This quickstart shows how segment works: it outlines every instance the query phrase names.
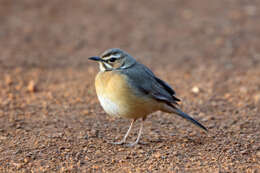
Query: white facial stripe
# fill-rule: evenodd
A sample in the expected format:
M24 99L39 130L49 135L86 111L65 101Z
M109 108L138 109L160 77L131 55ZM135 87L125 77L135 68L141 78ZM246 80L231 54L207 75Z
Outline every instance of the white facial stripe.
M104 62L100 62L99 65L101 71L111 70L112 68L113 67L109 64Z
M112 66L111 65L105 62L103 62L104 66L106 66L106 68L110 68L111 70Z

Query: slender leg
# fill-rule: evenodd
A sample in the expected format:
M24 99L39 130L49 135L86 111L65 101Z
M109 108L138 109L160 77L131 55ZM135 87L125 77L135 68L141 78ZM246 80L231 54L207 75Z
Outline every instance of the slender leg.
M131 124L127 132L122 140L118 142L113 142L113 144L117 144L120 145L125 143L128 136L131 130L133 125L136 120L135 118L134 120L132 120Z
M135 142L128 144L127 146L131 147L137 144L138 144L139 141L142 133L144 121L144 119L142 119L141 124L141 126L139 130L138 136Z

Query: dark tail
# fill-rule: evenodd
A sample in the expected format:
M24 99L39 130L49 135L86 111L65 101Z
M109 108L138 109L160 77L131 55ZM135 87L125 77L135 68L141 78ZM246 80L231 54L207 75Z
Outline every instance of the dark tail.
M174 110L174 114L175 113L185 119L191 122L201 128L206 131L208 131L206 127L205 127L197 121L191 117L187 114L183 112L179 109L175 108Z

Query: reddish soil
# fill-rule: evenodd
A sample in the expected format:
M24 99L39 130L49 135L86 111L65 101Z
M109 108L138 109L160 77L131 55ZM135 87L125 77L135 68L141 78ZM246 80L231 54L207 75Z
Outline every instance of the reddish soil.
M166 172L260 172L260 26L260 0L219 0L215 1L201 0L194 1L182 0L118 1L114 0L98 2L82 0L74 1L48 0L42 1L26 0L20 1L0 0L0 172ZM94 87L94 78L98 70L97 65L88 61L88 57L102 53L106 49L114 47L122 48L152 69L160 77L173 86L178 97L182 99L181 108L209 128L209 132L205 133L177 116L159 112L150 115L145 123L144 133L141 140L144 144L140 144L132 148L108 144L105 140L120 140L128 129L130 121L111 117L105 114L97 100ZM128 142L134 141L139 127L138 120Z

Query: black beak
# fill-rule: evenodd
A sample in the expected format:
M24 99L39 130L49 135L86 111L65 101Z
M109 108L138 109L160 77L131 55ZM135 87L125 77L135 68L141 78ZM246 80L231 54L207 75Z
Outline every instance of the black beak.
M89 60L98 61L103 61L103 59L97 56L92 56L94 57L90 57Z

